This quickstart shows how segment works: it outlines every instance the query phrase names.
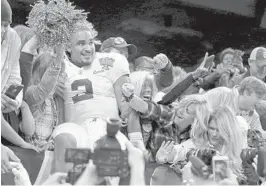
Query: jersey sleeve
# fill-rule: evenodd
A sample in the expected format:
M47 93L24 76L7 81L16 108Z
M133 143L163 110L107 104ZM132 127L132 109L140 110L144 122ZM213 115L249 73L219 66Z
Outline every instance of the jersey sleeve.
M128 75L130 74L129 65L128 60L123 56L119 54L112 54L112 56L115 60L113 64L113 67L110 69L109 73L109 77L112 83L114 84L121 76Z

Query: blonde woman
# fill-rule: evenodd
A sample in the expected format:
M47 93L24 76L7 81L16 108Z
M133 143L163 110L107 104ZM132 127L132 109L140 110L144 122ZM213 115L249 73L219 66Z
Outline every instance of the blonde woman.
M152 154L153 158L164 141L174 141L175 143L179 143L186 140L190 138L190 133L191 125L192 123L192 135L198 134L194 131L203 131L207 130L205 125L206 121L208 121L211 111L206 99L200 95L191 95L186 97L172 106L166 106L158 104L147 98L146 94L138 96L139 91L135 90L132 84L127 83L122 86L122 91L125 97L130 99L129 101L131 106L137 114L137 121L140 121L142 128L142 132L145 146ZM137 127L136 119L132 123ZM150 123L146 122L149 121ZM160 155L164 156L163 154Z
M187 150L193 148L203 149L206 148L213 148L218 151L221 155L228 156L229 160L230 160L232 172L238 177L243 178L241 163L242 163L240 156L242 149L246 148L247 142L247 137L243 136L242 132L239 126L237 117L236 117L234 112L228 107L218 107L212 114L207 125L207 130L200 135L197 134L198 138L192 138L189 144L182 144L175 147L175 151L176 155L173 162L176 163L179 161L184 160L186 155Z
M135 88L134 90L134 94L144 100L148 101L152 101L158 91L154 80L154 76L148 72L144 71L137 71L130 74L130 80L132 84L133 84ZM144 149L150 136L150 134L152 130L152 126L150 121L145 121L140 119L139 114L138 112L129 108L128 112L130 112L129 116L128 121L127 131L129 139L134 143L141 142L145 142L143 147Z

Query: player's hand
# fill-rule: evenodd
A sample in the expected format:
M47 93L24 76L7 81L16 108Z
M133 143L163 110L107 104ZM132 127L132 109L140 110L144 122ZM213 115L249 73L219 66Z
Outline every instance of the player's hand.
M21 163L16 163L12 162L10 163L14 165L14 166L12 170L13 173L15 177L14 178L15 185L31 186L31 182L27 171Z
M160 70L164 69L166 67L170 60L168 58L165 54L159 53L161 54L158 54L153 58L154 62L155 69Z
M4 94L1 94L1 108L3 113L8 113L12 111L15 111L18 107L18 101L16 100L14 100L10 98Z
M133 94L135 89L134 85L133 85L130 83L124 83L121 88L122 89L122 93L125 97L129 97L133 95L131 94Z
M167 162L173 161L174 157L172 154L174 149L174 141L168 141L166 142L164 141L161 146L157 152L156 157L156 161L159 163L163 164Z
M1 148L1 172L4 173L8 172L12 170L13 166L14 165L10 164L10 161L15 162L20 162L20 160L14 153L14 152L7 147L2 145Z
M37 147L36 147L33 145L24 141L20 146L21 148L34 150L34 151L39 153L40 151L41 150Z
M70 185L72 184L66 183L67 173L62 173L56 172L58 173L55 173L49 176L48 179L41 185Z

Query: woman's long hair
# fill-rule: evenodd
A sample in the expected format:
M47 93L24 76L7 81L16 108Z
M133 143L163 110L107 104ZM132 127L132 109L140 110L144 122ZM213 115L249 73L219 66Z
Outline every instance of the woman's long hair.
M193 141L197 141L198 139L202 139L202 136L205 134L203 133L207 131L207 123L209 119L211 112L211 108L208 103L208 102L204 96L200 95L192 94L194 95L189 95L184 97L178 104L178 102L174 102L173 105L175 108L181 107L186 109L186 108L192 104L193 104L193 108L195 108L195 114L194 123L192 124L191 131L191 139L192 137Z
M216 124L219 131L219 133L223 140L222 148L220 152L223 155L228 156L231 163L232 169L234 173L238 176L243 177L242 172L242 163L240 155L245 142L239 125L236 116L236 114L228 107L223 106L216 109L212 114L210 118L209 123L214 120ZM205 144L208 140L208 135L206 132L205 139Z
M153 76L150 72L142 71L134 71L136 72L132 72L129 77L130 77L131 84L132 83L135 87L135 95L140 96L143 86L143 84L144 84L147 77L149 76ZM152 99L153 100L158 91L155 81L153 81Z

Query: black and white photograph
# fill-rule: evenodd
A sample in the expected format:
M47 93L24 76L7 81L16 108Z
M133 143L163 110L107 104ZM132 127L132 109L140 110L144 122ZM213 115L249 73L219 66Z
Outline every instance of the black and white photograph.
M1 0L1 179L1 185L143 185L266 185L266 0Z

